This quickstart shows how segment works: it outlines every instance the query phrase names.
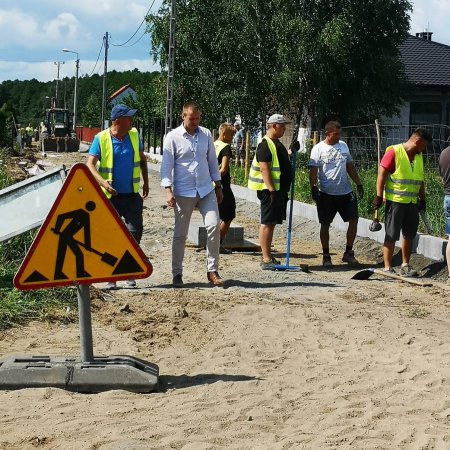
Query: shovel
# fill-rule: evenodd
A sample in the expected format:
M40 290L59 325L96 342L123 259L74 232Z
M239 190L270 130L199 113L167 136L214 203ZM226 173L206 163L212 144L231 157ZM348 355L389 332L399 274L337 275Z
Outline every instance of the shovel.
M290 200L287 236L286 251L285 264L276 264L272 270L277 271L294 271L292 272L302 271L310 274L308 264L300 264L300 266L292 266L289 264L290 256L290 252L292 229L293 210L294 194L295 180L296 162L296 158L297 150L293 149L292 154L292 179L290 193ZM294 139L296 135L294 131Z
M357 272L352 278L358 280L367 280L371 275L375 274L395 279L412 284L418 285L423 287L432 286L432 283L428 282L422 282L412 278L407 277L403 277L399 275L379 269L373 268L369 268Z
M114 267L116 263L118 260L118 258L111 254L107 252L103 253L91 247L87 248L85 244L75 239L73 239L74 242L83 247L87 250L98 255L99 256L101 256L101 261L102 261L111 266ZM59 231L58 233L54 228L50 228L55 234L60 235Z
M82 246L87 250L100 256L101 256L101 261L102 261L111 266L114 267L116 263L118 260L118 258L111 254L107 252L103 253L91 247L87 248L85 244L81 242L74 239L75 240L73 241Z

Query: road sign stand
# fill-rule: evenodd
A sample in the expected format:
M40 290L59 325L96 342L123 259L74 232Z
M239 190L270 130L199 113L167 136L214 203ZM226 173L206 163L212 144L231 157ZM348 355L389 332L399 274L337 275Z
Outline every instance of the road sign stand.
M78 298L81 357L13 356L0 361L0 390L31 388L54 387L77 392L91 393L117 389L142 393L154 391L158 385L159 368L155 364L130 356L93 356L93 345L89 285L96 282L148 277L152 271L152 266L100 189L96 181L85 165L77 163L72 169L14 279L15 286L23 290L76 285ZM77 240L77 225L84 223L84 243ZM114 246L100 252L91 247L91 241L95 244ZM54 267L50 270L48 254L56 255ZM74 255L66 261L66 249L71 249ZM97 214L91 222L88 216ZM70 224L62 229L63 223ZM110 238L102 243L105 236ZM80 246L87 250L84 254Z
M92 333L89 285L77 285L78 297L80 334L81 358L40 356L13 356L0 361L0 390L9 390L27 388L55 387L71 391L87 393L101 392L114 389L121 389L133 392L144 393L154 391L158 384L159 369L157 365L131 356L120 356L94 357Z
M94 361L93 350L92 329L91 318L90 297L89 292L89 285L77 285L78 306L79 312L81 358L82 362L90 362Z

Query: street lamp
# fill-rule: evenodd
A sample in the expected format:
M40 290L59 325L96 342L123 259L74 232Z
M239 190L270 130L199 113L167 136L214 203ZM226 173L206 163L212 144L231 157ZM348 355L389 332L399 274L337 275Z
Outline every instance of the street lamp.
M73 130L75 134L76 132L77 110L77 86L78 82L79 64L79 57L78 52L72 51L68 49L62 49L63 52L73 53L76 54L76 73L75 77L74 96L74 100L73 121Z

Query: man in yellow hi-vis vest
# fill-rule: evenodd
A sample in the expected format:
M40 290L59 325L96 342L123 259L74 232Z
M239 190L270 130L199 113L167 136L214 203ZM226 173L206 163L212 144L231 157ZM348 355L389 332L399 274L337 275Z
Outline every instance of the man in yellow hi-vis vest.
M143 231L143 199L148 196L149 188L147 161L143 151L143 146L137 131L133 126L133 117L137 111L123 104L118 104L113 107L111 114L112 125L107 129L97 134L92 142L86 164L104 192L126 224L127 228L139 244ZM135 280L126 280L126 286L131 288L136 286ZM116 289L115 281L107 284L107 289ZM141 174L143 181L143 188L142 197L139 193ZM96 166L99 162L98 170Z
M410 265L410 259L412 251L412 242L417 233L419 221L419 210L426 208L426 197L424 183L423 153L427 144L432 142L432 135L425 128L417 128L405 143L391 146L387 148L379 166L376 187L376 196L373 202L375 209L381 208L385 198L385 237L383 249L384 270L393 272L392 261L395 246L395 242L399 239L401 230L403 235L402 248L402 265L400 271L401 275L410 277L418 274Z
M291 166L288 153L286 149L279 139L284 135L286 124L290 122L279 114L273 114L267 121L268 128L267 133L258 147L250 169L248 187L257 191L257 195L261 203L261 223L259 233L259 241L262 253L261 269L266 270L272 270L281 263L271 255L271 247L275 225L280 224L286 219L286 210L292 175Z

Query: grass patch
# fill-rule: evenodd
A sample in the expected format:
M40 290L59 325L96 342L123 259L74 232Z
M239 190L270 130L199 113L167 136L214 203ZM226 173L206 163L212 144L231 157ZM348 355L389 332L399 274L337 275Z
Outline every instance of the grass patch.
M59 288L28 291L19 291L13 285L13 279L31 244L36 232L30 231L0 244L0 331L18 324L24 324L32 320L71 322L77 320L78 316L77 309L77 294L74 288ZM4 164L0 168L0 187L6 187L1 183L7 183L8 179L6 174Z

